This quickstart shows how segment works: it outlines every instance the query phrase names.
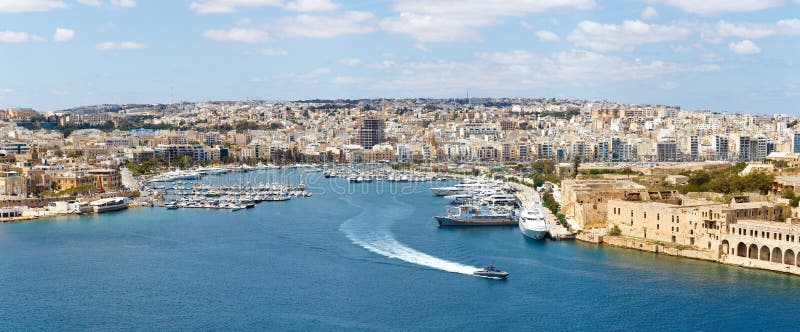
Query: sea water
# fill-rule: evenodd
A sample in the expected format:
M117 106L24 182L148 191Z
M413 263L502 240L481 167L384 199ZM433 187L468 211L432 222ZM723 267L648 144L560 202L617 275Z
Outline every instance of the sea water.
M106 214L18 223L0 224L0 330L303 330L646 330L796 330L800 277L568 241L533 241L521 235L516 227L484 228L439 228L432 217L445 212L446 199L433 196L428 188L441 184L383 182L351 184L344 179L324 179L318 176L307 182L316 195L283 202L263 202L253 209L234 211L223 210L140 208ZM511 273L507 281L473 277L471 272L490 263ZM267 172L255 180L236 173L203 180L209 182L274 181Z

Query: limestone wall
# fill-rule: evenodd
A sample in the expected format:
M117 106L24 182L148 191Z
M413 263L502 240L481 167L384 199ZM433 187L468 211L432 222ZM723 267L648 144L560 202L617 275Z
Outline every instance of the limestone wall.
M679 249L678 247L674 247L653 242L634 238L618 236L605 236L603 239L603 243L619 247L633 249L650 252L680 257L691 258L712 261L716 261L716 254L712 251L706 251L687 249Z

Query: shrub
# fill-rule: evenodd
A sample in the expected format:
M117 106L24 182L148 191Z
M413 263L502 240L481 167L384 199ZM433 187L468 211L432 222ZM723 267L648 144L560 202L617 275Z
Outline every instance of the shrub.
M621 235L621 229L616 225L614 225L611 229L608 234L612 236L617 236Z

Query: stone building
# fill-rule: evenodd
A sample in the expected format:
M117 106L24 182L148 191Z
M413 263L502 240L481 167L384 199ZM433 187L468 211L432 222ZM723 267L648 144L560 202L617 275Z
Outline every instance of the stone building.
M20 176L19 172L0 172L0 195L7 196L21 196L23 197L27 195L26 183L26 179Z
M566 180L562 182L561 195L561 210L567 218L572 218L575 224L583 229L598 228L605 228L606 224L608 208L607 207L609 200L614 199L622 199L628 195L639 194L644 195L648 193L645 187L629 180Z
M118 170L112 169L94 169L87 172L88 176L90 176L95 189L99 192L115 192L121 190L121 176Z
M88 185L93 185L94 181L92 177L85 174L81 172L62 172L53 175L52 178L56 190L65 190L83 186Z
M610 200L609 205L609 227L619 227L622 236L638 240L642 243L663 243L686 251L705 252L700 257L728 264L800 274L800 220L791 216L791 210L787 207L768 202L750 202L744 197L737 197L727 204L714 203L710 201L685 199L676 204L650 200Z

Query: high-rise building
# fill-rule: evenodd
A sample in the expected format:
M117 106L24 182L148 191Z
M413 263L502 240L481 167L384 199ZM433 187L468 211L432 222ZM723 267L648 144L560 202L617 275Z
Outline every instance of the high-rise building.
M638 150L636 145L625 142L619 145L619 161L627 162L630 161L636 161L638 158Z
M693 136L690 136L690 159L694 161L699 160L699 136L695 135L691 135Z
M739 159L745 161L751 160L751 142L750 137L746 136L740 136L739 139L738 149L739 151Z
M761 161L765 159L769 153L771 153L774 149L774 143L769 140L766 136L762 135L757 135L759 136L754 137L756 141L756 148L754 156L754 160Z
M604 161L608 160L610 155L609 142L607 141L600 141L602 142L598 142L597 149L597 157L599 160Z
M724 136L717 135L715 138L715 152L717 160L728 160L729 156L729 138Z
M366 149L371 149L373 146L384 142L384 121L380 119L374 118L365 118L362 122L361 128L359 129L358 138L358 143Z
M800 132L798 132L793 134L793 150L791 150L795 153L800 153Z
M656 151L657 161L661 162L674 161L678 161L677 142L673 141L667 141L663 142L656 142Z
M538 157L544 159L548 159L553 157L553 145L550 143L540 143L539 142L537 152L538 150Z

